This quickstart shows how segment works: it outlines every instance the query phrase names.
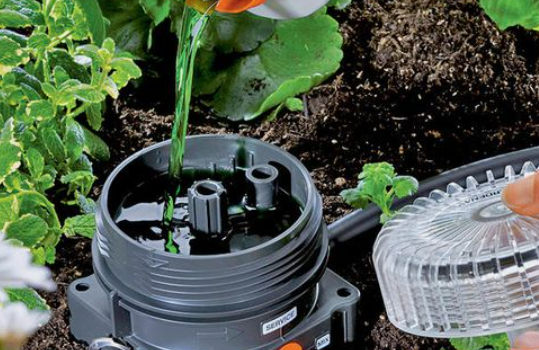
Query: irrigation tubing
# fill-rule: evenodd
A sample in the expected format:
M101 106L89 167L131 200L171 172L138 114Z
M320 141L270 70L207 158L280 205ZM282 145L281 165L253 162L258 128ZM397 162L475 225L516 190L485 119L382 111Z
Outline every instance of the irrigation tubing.
M537 166L539 163L539 146L500 155L479 161L441 173L441 174L420 182L418 192L413 196L400 200L396 201L394 207L397 209L411 203L418 197L427 196L432 191L436 189L445 190L446 185L452 182L456 183L464 187L468 176L472 176L476 178L479 183L486 181L486 170L492 170L496 178L503 177L506 165L512 165L516 171L520 170L523 164L528 161L532 162ZM360 236L368 232L379 225L380 210L376 206L372 205L364 210L358 210L349 214L329 225L329 237L333 244L338 244L343 243Z

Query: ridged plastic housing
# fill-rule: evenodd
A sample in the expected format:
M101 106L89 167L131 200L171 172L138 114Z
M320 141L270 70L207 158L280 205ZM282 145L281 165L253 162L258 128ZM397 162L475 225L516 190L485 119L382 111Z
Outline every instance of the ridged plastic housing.
M137 189L142 182L167 173L171 142L160 143L140 151L126 160L115 169L105 183L96 211L97 230L93 242L94 275L76 280L68 288L68 300L71 317L70 328L74 337L93 344L96 350L124 349L123 342L134 350L276 350L292 342L307 350L352 342L355 335L356 309L360 294L358 290L326 268L329 250L328 231L322 215L322 201L306 169L297 159L273 145L235 135L206 135L187 137L183 171L199 172L205 175L193 185L189 210L202 208L192 220L197 222L197 228L208 234L220 233L219 225L226 214L221 209L227 187L215 180L222 174L237 173L236 181L252 169L253 184L262 185L255 190L255 204L264 208L277 204L273 199L274 186L290 194L302 209L299 218L275 237L245 248L224 253L200 255L174 254L142 244L118 227L113 218L126 195Z
M432 192L428 198L419 198L411 205L405 207L384 226L375 244L373 258L389 318L394 325L407 332L424 336L439 337L479 336L512 331L533 326L539 322L539 218L525 217L513 213L502 203L501 194L506 185L535 172L534 164L527 162L517 176L513 167L507 166L504 178L496 179L492 172L487 172L487 182L479 184L473 177L468 178L466 189L454 183L448 185L446 192L437 190Z
M323 273L328 253L327 231L322 219L320 199L306 169L290 155L273 146L252 139L241 139L231 136L199 136L190 138L185 158L185 168L204 169L232 169L274 162L289 172L288 186L293 196L302 202L303 211L299 220L279 236L259 246L238 252L200 257L196 256L177 255L149 248L130 238L117 227L110 213L117 209L120 200L139 183L141 178L152 178L167 170L170 147L170 143L162 143L139 152L127 160L111 174L106 183L100 201L100 209L97 214L96 246L94 260L96 274L114 290L124 291L135 300L164 309L177 311L176 317L192 319L230 319L263 313L264 308L290 303L292 292L297 298L305 297L313 304L316 283Z

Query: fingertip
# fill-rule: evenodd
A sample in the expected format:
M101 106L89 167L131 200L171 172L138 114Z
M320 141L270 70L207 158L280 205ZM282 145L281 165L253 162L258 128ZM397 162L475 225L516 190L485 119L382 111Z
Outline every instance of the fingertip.
M503 201L510 210L520 215L531 216L539 216L539 197L536 190L539 189L539 173L536 174L526 177L507 186L503 191L501 196Z
M512 350L539 350L539 332L535 331L528 331L518 336L515 340L513 345Z

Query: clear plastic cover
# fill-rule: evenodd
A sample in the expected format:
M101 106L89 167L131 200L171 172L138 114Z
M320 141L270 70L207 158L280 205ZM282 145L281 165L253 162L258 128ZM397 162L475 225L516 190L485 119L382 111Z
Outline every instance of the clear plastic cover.
M374 262L380 283L389 318L397 327L407 332L425 336L440 337L476 336L511 331L539 324L539 218L523 217L513 213L501 202L501 192L506 185L535 171L533 164L526 162L520 175L516 175L512 167L506 167L505 178L495 179L492 172L487 172L487 183L480 184L473 178L468 178L465 189L456 184L449 184L446 191L433 191L428 198L419 198L411 205L405 207L382 229L374 248Z

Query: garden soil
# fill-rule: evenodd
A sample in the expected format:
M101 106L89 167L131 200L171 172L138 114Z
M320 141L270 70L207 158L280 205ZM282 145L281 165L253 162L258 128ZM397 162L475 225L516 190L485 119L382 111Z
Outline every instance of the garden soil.
M539 143L539 125L535 117L539 107L539 35L518 29L501 33L483 13L475 0L353 0L352 6L341 12L331 11L341 24L345 41L343 66L334 78L303 97L306 109L301 113L284 113L275 120L248 124L231 124L216 118L202 107L194 107L190 134L235 133L260 139L277 145L297 156L309 169L324 200L325 218L330 223L350 211L338 195L341 190L357 185L356 176L365 162L392 161L400 174L410 174L422 179L475 160L535 145ZM173 67L174 52L169 48L172 38L163 30L157 33L154 53L160 60L143 63L148 78L109 107L102 135L111 147L112 162L95 165L100 185L116 164L137 150L168 138L171 130L174 82L167 80ZM362 292L357 343L346 350L425 350L452 349L448 341L415 337L401 332L391 325L387 319L371 259L372 247L376 233L375 231L333 250L330 266L358 287ZM58 292L45 295L53 311L53 320L30 340L25 350L81 350L86 348L70 336L65 291L68 283L92 272L90 242L84 239L66 239L60 244L57 264L52 267L59 286ZM99 185L93 195L99 196Z

